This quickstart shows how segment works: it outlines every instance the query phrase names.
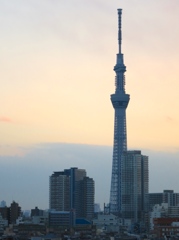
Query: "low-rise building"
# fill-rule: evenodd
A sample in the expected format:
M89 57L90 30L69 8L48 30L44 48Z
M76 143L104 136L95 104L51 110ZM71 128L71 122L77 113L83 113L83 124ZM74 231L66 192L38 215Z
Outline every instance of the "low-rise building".
M8 220L3 219L2 215L0 213L0 233L3 233L4 229L4 228L8 226Z
M105 231L108 232L114 232L119 231L120 219L116 216L112 214L104 214L100 213L102 214L98 214L96 218L92 221L94 226L95 225L97 226L95 227L99 230Z
M52 228L69 227L74 226L75 224L75 212L73 211L58 211L53 210L49 211L49 227Z
M168 206L168 204L166 203L161 203L163 204L158 205L160 204L153 205L155 206L153 207L151 212L150 213L150 230L153 230L154 228L154 219L159 218L179 218L179 206Z
M150 230L151 232L154 228L154 219L157 218L165 217L167 216L168 208L168 204L166 203L164 203L160 205L158 204L154 205L151 212L150 213Z
M43 216L44 212L44 210L42 210L37 207L34 208L36 209L31 209L31 217L36 216Z
M179 218L174 218L166 217L164 218L155 218L154 221L154 228L153 232L157 237L158 238L162 238L162 239L174 236L179 236Z

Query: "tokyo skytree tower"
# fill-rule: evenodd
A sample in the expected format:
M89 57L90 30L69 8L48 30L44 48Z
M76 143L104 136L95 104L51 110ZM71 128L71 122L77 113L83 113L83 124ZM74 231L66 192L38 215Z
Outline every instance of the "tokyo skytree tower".
M115 67L114 65L114 70L116 74L115 79L115 93L111 95L111 101L115 112L114 125L114 136L113 151L112 174L111 178L110 201L110 212L119 215L121 210L121 157L124 151L127 151L127 144L126 121L126 109L129 103L130 95L125 93L125 74L126 68L123 61L123 55L121 52L122 35L121 30L121 21L122 9L118 9L118 39L119 51L117 55L117 61Z

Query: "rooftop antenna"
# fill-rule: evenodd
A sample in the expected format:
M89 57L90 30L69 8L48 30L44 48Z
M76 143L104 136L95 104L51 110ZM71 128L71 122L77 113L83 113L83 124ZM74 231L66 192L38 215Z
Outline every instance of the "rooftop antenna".
M119 50L119 54L121 54L121 50L122 40L122 36L121 25L121 21L122 9L118 9L118 40Z

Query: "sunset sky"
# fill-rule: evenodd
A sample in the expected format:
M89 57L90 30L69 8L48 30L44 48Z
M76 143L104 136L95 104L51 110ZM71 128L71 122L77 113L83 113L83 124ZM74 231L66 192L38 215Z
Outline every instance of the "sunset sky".
M113 70L116 61L117 47L117 9L122 7L122 51L124 55L124 61L127 68L126 77L126 93L130 94L130 100L127 110L127 132L129 149L145 149L152 151L165 152L175 154L179 160L179 82L179 0L152 0L148 1L140 0L51 0L31 0L27 1L21 0L0 0L0 7L0 63L1 67L0 80L0 164L6 162L12 167L19 163L19 158L25 158L31 151L41 146L53 145L58 143L106 146L111 149L113 142L114 120L114 112L110 99L110 94L114 93L114 82L115 74ZM109 168L111 167L112 157L109 153ZM2 198L6 201L6 193L4 189ZM50 161L54 160L52 151ZM59 170L66 165L60 164ZM65 161L59 155L59 161ZM13 198L14 193L8 198ZM15 160L11 164L13 156ZM51 169L48 175L52 174Z

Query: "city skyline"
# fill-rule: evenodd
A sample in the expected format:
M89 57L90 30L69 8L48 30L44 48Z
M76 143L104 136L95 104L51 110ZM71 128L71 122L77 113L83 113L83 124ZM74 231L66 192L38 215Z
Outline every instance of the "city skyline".
M179 34L177 22L179 18L178 14L179 4L176 0L163 0L146 2L125 0L112 2L97 0L89 3L79 0L77 6L71 1L37 1L33 0L28 3L18 0L16 2L3 0L0 4L1 20L1 53L0 57L1 65L1 86L0 93L1 97L0 130L0 161L5 171L9 171L9 167L16 167L22 160L25 172L27 167L35 168L35 163L29 156L33 157L33 152L44 151L45 144L50 152L55 168L57 156L53 152L53 145L66 143L69 147L74 144L93 145L93 151L106 148L110 153L113 142L113 133L114 115L109 96L113 92L114 84L114 76L113 67L118 46L116 40L117 32L116 9L123 8L123 45L122 50L125 54L124 62L127 67L127 91L131 96L131 101L127 111L128 149L143 149L153 163L157 157L160 164L166 155L175 162L172 171L176 171L179 148L178 144L179 134L178 126L179 122L179 115L177 110L179 107L178 84L178 46ZM3 194L7 194L11 202L15 195L10 186L11 196L1 187ZM52 171L61 169L60 165L65 165L65 159L60 158L63 154L59 158L59 169L52 169ZM82 168L74 155L74 160L71 166ZM112 153L108 158L104 158L111 170ZM111 171L106 167L105 175L110 179ZM45 156L40 152L40 161L47 161ZM152 158L145 150L156 152ZM99 178L95 179L91 174L100 189ZM161 171L167 171L167 165L163 160L165 168ZM94 164L98 161L93 157ZM33 162L34 166L30 165L29 161ZM80 162L84 165L89 165L85 162ZM45 165L39 163L39 168ZM176 187L171 188L177 192ZM1 198L7 201L6 197ZM17 198L13 199L18 202Z

